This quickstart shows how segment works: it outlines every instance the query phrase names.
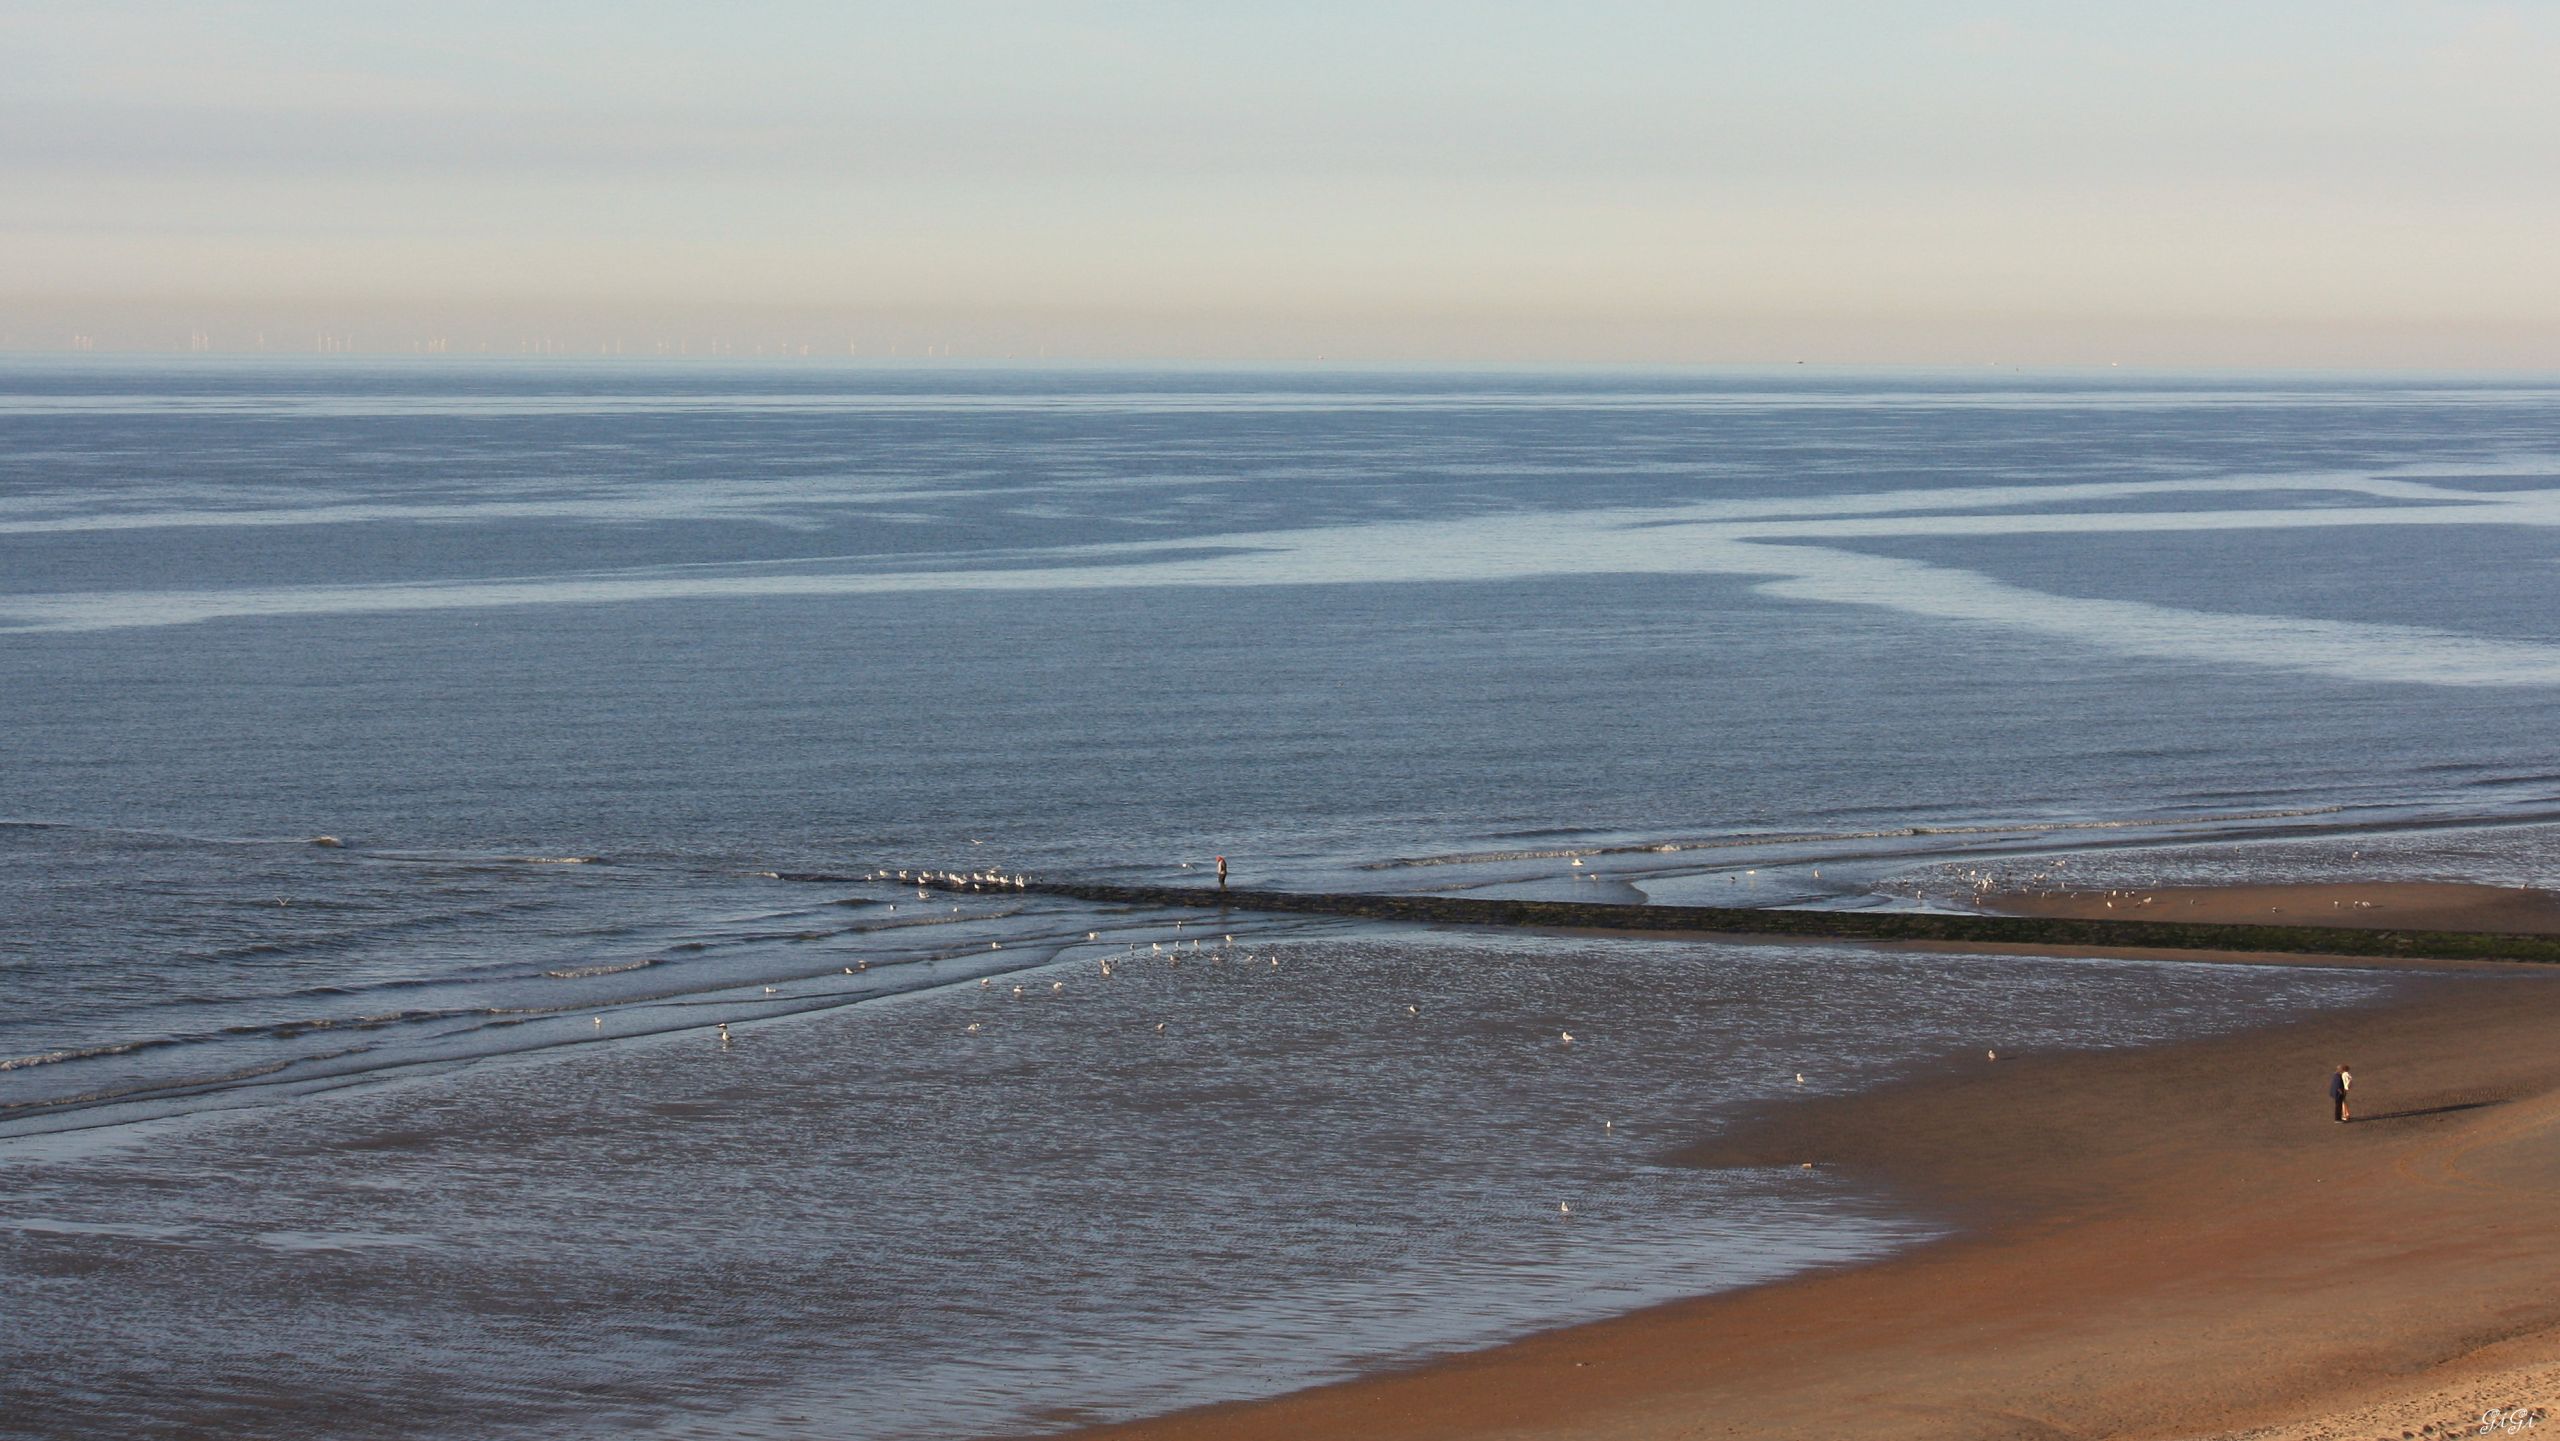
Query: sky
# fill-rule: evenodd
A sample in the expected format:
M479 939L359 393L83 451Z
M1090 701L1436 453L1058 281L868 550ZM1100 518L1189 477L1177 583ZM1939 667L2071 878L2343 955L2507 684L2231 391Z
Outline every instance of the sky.
M0 0L0 348L798 353L881 357L1730 363L2343 365L2560 369L2560 5L2334 0L2114 3L1797 3L999 0L443 1Z

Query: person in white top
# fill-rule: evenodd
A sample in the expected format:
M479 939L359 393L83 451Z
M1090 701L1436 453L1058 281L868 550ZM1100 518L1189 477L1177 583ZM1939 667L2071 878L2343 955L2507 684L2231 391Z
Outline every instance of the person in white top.
M2338 1124L2350 1121L2349 1096L2352 1080L2349 1067L2342 1063L2330 1080L2329 1093L2333 1102L2334 1119Z

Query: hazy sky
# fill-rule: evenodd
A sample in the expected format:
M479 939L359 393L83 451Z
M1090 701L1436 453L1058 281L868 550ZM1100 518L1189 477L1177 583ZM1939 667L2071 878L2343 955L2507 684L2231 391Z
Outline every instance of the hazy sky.
M1498 3L1227 3L449 0L428 4L0 0L0 330L9 346L215 343L309 349L322 331L382 350L441 335L455 344L811 344L823 352L996 354L1685 360L2170 361L2560 365L2560 5L2438 3Z

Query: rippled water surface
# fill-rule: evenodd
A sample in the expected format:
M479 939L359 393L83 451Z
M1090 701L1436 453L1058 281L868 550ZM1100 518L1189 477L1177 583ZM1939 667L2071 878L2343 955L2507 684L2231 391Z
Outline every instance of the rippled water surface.
M0 1432L262 1435L280 1411L333 1434L953 1435L1052 1426L1267 1390L1898 1245L1935 1224L1821 1176L1688 1173L1656 1164L1673 1144L1793 1089L1857 1087L1972 1047L2127 1044L2375 994L2368 975L1449 934L1107 910L1018 893L923 894L874 873L912 866L1202 883L1216 854L1253 885L1840 906L1962 904L1955 876L2052 857L2125 881L2398 873L2552 885L2560 785L2547 723L2560 681L2560 389L2429 380L987 371L11 361L0 381L0 1196Z
M2261 1010L2367 998L2384 983L2352 973L1876 955L1793 947L1319 934L1091 945L1003 981L767 1023L622 1039L486 1063L452 1076L149 1133L95 1153L61 1139L22 1173L0 1249L25 1324L5 1359L106 1431L143 1432L178 1415L252 1435L274 1425L334 1435L946 1436L1132 1415L1340 1375L1356 1368L1872 1254L1934 1227L1821 1172L1676 1170L1655 1156L1772 1096L1846 1089L1987 1041L2016 1050L2194 1034Z

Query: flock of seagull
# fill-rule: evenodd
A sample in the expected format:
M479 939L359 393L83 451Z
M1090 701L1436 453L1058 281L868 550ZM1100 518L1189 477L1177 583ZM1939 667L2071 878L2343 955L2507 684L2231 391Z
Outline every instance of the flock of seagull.
M1955 883L1945 899L1956 904L1980 904L2001 893L2042 898L2095 896L2095 889L2073 889L2061 872L2068 868L2068 858L2053 858L2047 867L2022 876L2002 873L1983 867L1947 868L1939 873L1942 880ZM2104 909L2115 909L2118 903L2149 905L2155 902L2155 896L2131 889L2110 889L2105 892ZM1931 899L1932 880L1918 879L1890 887L1924 903Z
M929 899L933 889L974 893L1028 890L1029 877L995 870L971 871L883 869L875 871L869 879L916 885L918 899ZM1151 942L1143 958L1134 941L1124 955L1100 960L1099 976L1113 978L1118 968L1146 958L1161 958L1178 967L1187 948L1179 938L1168 952L1166 942ZM1220 945L1208 951L1208 960L1218 964L1237 956L1234 934L1222 932ZM1978 895L1988 892L1997 882L1989 872L1967 872L1966 876ZM729 1022L716 1022L717 1043L724 1048L734 1044ZM1245 951L1242 962L1264 960L1273 969L1281 968L1282 958L1275 952L1260 957ZM1578 1038L1568 1029L1559 1030L1557 1045L1569 1050ZM1010 997L1020 999L1031 993L1028 984L1011 984ZM982 1035L982 1022L970 1021L962 1031L968 1036ZM1196 958L1201 954L1201 939L1192 937L1186 951ZM1052 979L1048 988L1051 995L1064 992L1065 980ZM868 960L844 968L845 975L868 969ZM980 990L993 990L993 977L981 977L977 983ZM1407 1017L1420 1017L1419 1004L1406 1005ZM1792 1079L1797 1088L1807 1084L1803 1072L1795 1072ZM1166 1034L1168 1025L1161 1020L1154 1024L1155 1034ZM1559 1214L1572 1215L1570 1202L1559 1202ZM1614 1120L1603 1120L1604 1133L1615 1133ZM1085 941L1099 941L1099 931L1087 931ZM1986 1050L1986 1060L1997 1062L1997 1050ZM1581 856L1572 856L1571 867L1583 867ZM1799 1169L1815 1170L1813 1161L1804 1161ZM763 992L774 995L778 988L766 985ZM1174 929L1183 929L1187 922L1175 920ZM1002 943L990 941L990 949L1002 949Z
M869 879L916 885L918 899L928 899L933 888L961 892L1026 891L1029 877L992 870L975 872L886 868L875 871ZM1179 966L1187 947L1178 938L1169 951L1165 942L1150 942L1146 958L1164 958L1170 966ZM1125 955L1099 961L1099 976L1110 979L1120 967L1142 959L1134 941ZM1222 963L1237 955L1233 933L1221 933L1220 944L1206 953L1212 963ZM1282 968L1282 957L1275 952L1258 956L1248 951L1241 954L1241 962L1264 961L1270 969ZM728 1021L715 1022L717 1044L725 1049L735 1042ZM1559 1031L1558 1045L1569 1049L1577 1039L1569 1029ZM1031 993L1027 984L1011 984L1010 997L1020 999ZM966 1036L982 1035L983 1024L973 1020L962 1029ZM1201 939L1189 938L1187 953L1197 958L1202 952ZM1048 989L1053 994L1064 992L1065 980L1053 978ZM844 968L846 975L869 969L867 960ZM978 989L993 990L993 977L980 977ZM1158 1020L1153 1027L1156 1034L1167 1034L1167 1023ZM1408 1017L1419 1017L1419 1005L1407 1004ZM1614 1120L1603 1120L1604 1131L1615 1134ZM1100 940L1098 930L1085 932L1087 942ZM1571 1215L1570 1203L1558 1203L1560 1213ZM766 985L763 992L774 995L778 988ZM1173 928L1182 930L1187 923L1177 919ZM990 942L990 949L1002 949L1001 942ZM599 1016L594 1023L600 1028L604 1022Z
M928 886L950 891L1025 890L1028 886L1028 877L1020 874L1009 875L999 871L961 872L934 870L895 870L879 869L872 874L871 879L881 881L892 880L917 886L919 899L928 898Z

